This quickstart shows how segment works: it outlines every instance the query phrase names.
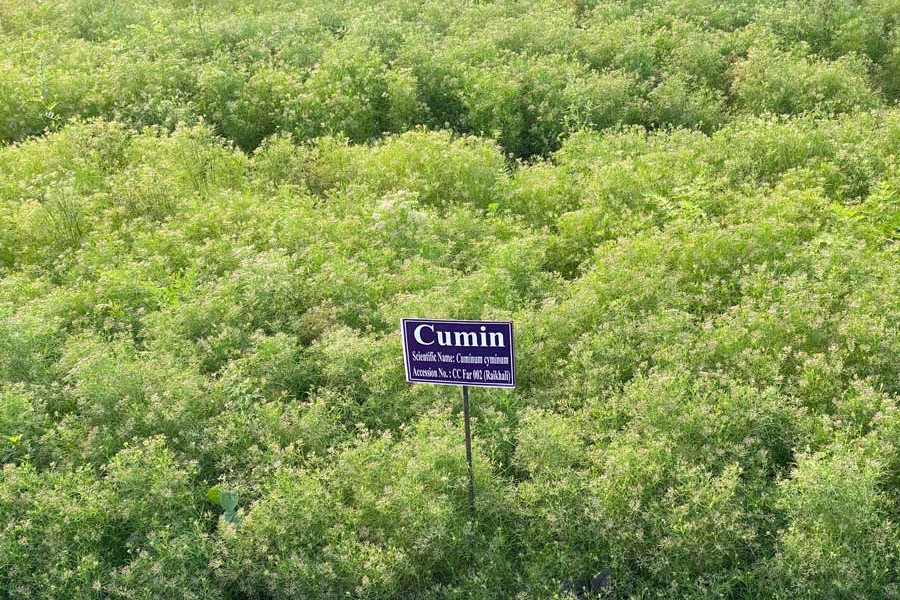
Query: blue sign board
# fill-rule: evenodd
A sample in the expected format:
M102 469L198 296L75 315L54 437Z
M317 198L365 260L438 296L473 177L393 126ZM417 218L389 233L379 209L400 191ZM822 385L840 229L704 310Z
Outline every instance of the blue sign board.
M402 319L401 326L407 382L509 388L515 387L515 369L512 322L417 319Z

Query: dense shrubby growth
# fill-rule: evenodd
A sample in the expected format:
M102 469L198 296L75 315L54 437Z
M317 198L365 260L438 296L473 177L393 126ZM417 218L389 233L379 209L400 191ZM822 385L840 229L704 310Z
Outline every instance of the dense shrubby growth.
M304 2L292 9L270 2L110 2L14 3L0 4L0 248L0 598L207 598L227 600L310 598L554 598L565 583L604 571L606 598L892 598L900 595L900 216L899 3L854 1L732 2ZM469 524L458 398L452 389L405 384L396 323L410 316L513 319L516 323L519 388L473 393L478 520Z
M514 156L546 155L559 148L562 137L579 129L638 123L646 127L679 126L714 131L736 113L843 112L886 105L900 99L899 6L896 0L819 0L718 2L683 0L640 2L609 0L453 2L437 1L308 0L290 5L262 0L160 0L145 3L87 0L0 3L0 141L10 141L59 127L72 117L113 117L134 126L206 123L248 152L272 132L288 132L303 140L339 133L358 143L421 125L492 137Z

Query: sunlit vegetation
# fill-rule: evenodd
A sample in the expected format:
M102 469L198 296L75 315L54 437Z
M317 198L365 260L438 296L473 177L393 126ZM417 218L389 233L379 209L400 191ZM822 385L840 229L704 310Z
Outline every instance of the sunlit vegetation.
M606 598L897 598L900 592L900 16L897 0L461 2L381 1L0 1L0 600L76 598L189 598L221 600L562 598L572 582L604 571ZM398 322L408 316L515 321L518 389L472 391L478 520L469 524L459 391L404 382Z

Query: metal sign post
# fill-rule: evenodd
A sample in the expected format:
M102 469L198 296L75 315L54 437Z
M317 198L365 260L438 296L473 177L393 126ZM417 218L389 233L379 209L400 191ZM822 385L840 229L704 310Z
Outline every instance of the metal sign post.
M468 468L468 496L470 520L474 522L475 518L474 479L472 455L470 419L469 405L468 386L462 386L464 422L466 457Z

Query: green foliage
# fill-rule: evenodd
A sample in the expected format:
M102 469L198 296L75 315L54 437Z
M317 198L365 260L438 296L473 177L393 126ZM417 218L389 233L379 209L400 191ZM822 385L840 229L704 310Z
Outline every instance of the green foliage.
M814 598L844 598L864 596L894 597L898 592L891 573L896 564L896 530L886 513L889 500L877 487L882 468L879 462L857 449L836 446L830 455L817 454L801 456L790 480L783 482L780 489L779 503L786 516L786 523L772 567L773 586L776 596Z
M734 66L733 93L741 106L757 113L768 112L787 114L816 110L839 112L869 108L880 103L878 96L870 87L865 61L854 54L846 55L833 61L815 58L810 59L797 52L784 52L760 48L751 50L746 58Z
M423 599L566 598L562 586L606 573L605 595L618 598L893 598L900 595L897 494L900 483L900 123L897 1L448 2L397 0L230 2L0 2L0 600L24 598L334 598ZM511 319L516 325L517 390L472 390L476 519L470 523L459 399L450 388L405 383L397 321L413 317Z
M0 541L0 581L5 598L55 598L61 596L92 598L100 596L104 580L110 567L101 556L111 528L107 511L110 505L110 492L86 468L59 473L49 470L37 471L34 467L5 465L0 493L0 507L3 511L5 525Z
M229 491L224 491L214 486L207 491L207 499L221 507L224 511L223 518L226 523L237 524L240 522L240 516L236 511L239 501L239 496L235 492Z
M43 432L47 420L46 409L34 393L24 386L20 385L12 385L0 391L0 463L4 464L24 459L35 452L35 441Z
M837 0L747 1L720 5L703 1L632 2L550 2L531 0L515 8L507 3L460 3L354 0L337 6L320 1L287 7L265 2L153 2L136 7L120 1L68 0L54 8L4 4L0 12L0 39L6 59L0 66L0 141L14 141L62 127L72 117L118 119L135 127L206 123L243 149L254 150L270 133L290 133L302 140L337 134L359 143L422 126L490 136L516 157L547 155L560 147L561 137L580 128L603 129L625 123L683 126L711 131L724 124L730 111L792 113L812 110L839 111L875 106L897 97L897 2Z
M237 528L222 525L226 559L221 574L229 586L250 594L262 591L275 598L309 595L343 596L353 594L371 597L423 597L451 582L458 583L466 551L466 468L458 441L459 428L447 429L443 422L423 420L414 431L404 432L404 441L394 441L389 432L373 439L363 430L356 444L335 456L334 466L314 472L288 471L276 474L270 490L258 501ZM477 479L486 518L491 518L491 504L499 501L488 473L479 471Z

